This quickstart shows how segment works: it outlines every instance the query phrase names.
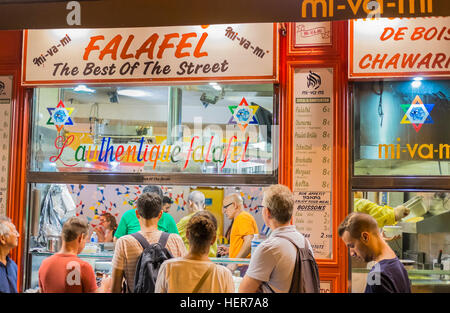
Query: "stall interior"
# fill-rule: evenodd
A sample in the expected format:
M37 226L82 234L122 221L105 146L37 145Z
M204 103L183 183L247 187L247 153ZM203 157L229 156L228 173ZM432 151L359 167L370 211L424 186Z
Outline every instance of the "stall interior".
M135 203L145 186L141 185L110 185L88 184L33 184L30 218L29 257L29 268L30 280L27 287L33 289L38 287L38 270L43 259L57 252L60 246L62 225L69 217L78 216L85 218L89 224L89 235L90 241L80 255L93 266L98 275L111 272L111 261L114 251L114 243L110 241L101 242L93 239L94 230L99 226L101 217L107 213L112 215L118 225L122 216L126 211L135 209ZM225 234L231 222L222 211L223 198L230 194L237 193L242 197L245 210L253 216L257 224L261 237L266 237L270 231L265 225L261 213L262 207L263 187L242 186L228 187L160 186L165 196L171 199L172 203L167 211L177 223L185 216L190 214L188 206L188 196L193 190L202 192L205 196L205 209L214 214L218 222L218 246L230 244ZM217 259L213 257L213 261L224 264L239 261L239 264L247 264L248 260L233 260L224 255L216 255Z
M450 192L402 192L398 191L392 192L354 192L354 211L366 213L370 213L377 221L384 238L406 268L412 284L412 292L450 292ZM352 292L363 292L367 281L367 274L373 265L371 262L367 263L352 257L351 264L351 285ZM401 206L409 208L409 214L396 220L394 216L394 209ZM393 218L386 218L390 213ZM394 223L387 223L388 219Z

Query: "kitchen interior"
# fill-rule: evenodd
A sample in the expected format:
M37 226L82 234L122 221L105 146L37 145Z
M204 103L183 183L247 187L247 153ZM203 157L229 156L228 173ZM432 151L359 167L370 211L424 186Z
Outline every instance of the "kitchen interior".
M387 238L387 242L394 251L407 270L412 286L412 292L420 293L437 292L450 292L450 192L385 192L362 192L364 198L382 206L386 205L393 208L402 205L410 209L410 214L393 225L386 226L381 229ZM353 293L364 292L368 272L373 265L369 263L364 263L351 258L350 262L351 272L351 280L350 285Z

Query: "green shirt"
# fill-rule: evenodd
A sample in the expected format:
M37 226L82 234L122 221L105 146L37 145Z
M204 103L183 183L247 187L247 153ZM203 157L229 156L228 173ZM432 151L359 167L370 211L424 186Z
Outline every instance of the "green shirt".
M132 209L134 210L129 210L124 213L121 218L117 229L114 235L117 239L125 235L131 234L140 231L141 229L138 219L136 215L136 209ZM161 217L157 225L158 230L170 233L179 234L177 229L176 224L173 218L170 214L163 212Z
M179 234L181 237L186 247L187 251L189 251L189 244L188 240L186 236L187 225L192 216L197 212L194 212L182 218L176 225L178 229ZM214 245L210 246L210 250L208 256L211 257L216 257L217 255L217 239Z

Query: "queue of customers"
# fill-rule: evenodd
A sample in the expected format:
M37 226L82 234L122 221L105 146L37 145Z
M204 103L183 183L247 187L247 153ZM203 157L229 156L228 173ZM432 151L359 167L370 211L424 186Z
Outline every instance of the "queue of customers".
M89 225L83 218L72 217L63 224L61 250L43 261L39 270L39 291L44 293L109 292L115 293L126 292L187 293L205 292L212 293L231 293L235 291L232 273L238 265L232 264L226 267L212 262L209 257L227 253L230 258L250 258L248 268L239 268L244 275L238 291L245 293L256 292L319 292L319 275L311 244L292 224L294 197L289 188L283 185L272 185L264 190L262 217L265 223L272 231L269 237L256 248L254 254L250 255L252 238L258 231L254 218L244 210L242 198L237 194L228 195L223 201L223 213L233 221L229 233L229 247L217 247L217 221L213 214L205 210L205 196L196 190L189 197L189 214L176 224L171 216L163 210L163 193L159 186L147 186L136 202L136 208L125 213L113 235L115 243L111 277L104 277L98 287L92 266L78 257L85 246L89 233ZM338 231L353 256L363 258L367 261L376 261L378 265L375 269L381 277L378 286L368 286L365 292L410 292L410 283L406 271L377 231L376 222L370 215L363 213L351 213L341 224ZM0 292L17 292L17 265L7 256L17 245L19 235L9 219L0 217Z

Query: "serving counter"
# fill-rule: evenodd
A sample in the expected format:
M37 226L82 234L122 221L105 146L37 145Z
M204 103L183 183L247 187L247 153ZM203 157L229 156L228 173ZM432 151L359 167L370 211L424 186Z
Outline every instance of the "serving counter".
M112 265L113 251L109 250L105 250L97 253L86 253L82 252L78 257L91 264L96 274L98 284L99 283L104 273L110 275L112 272ZM56 253L45 251L30 251L29 255L31 259L29 261L31 265L31 274L30 289L36 291L39 289L38 272L41 264L44 259L51 256ZM240 258L209 258L214 263L225 266L229 264L234 264L247 265L250 263L250 259ZM236 269L233 274L233 279L235 287L235 292L237 292L242 279L238 269ZM100 250L102 250L102 244L98 244Z

